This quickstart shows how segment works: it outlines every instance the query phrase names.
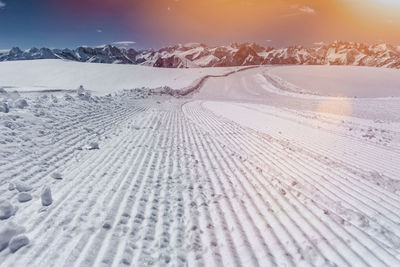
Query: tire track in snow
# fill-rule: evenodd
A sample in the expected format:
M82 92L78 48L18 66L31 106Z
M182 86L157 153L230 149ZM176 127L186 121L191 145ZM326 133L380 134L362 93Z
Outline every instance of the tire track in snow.
M303 171L308 169L309 167L309 165L313 165L314 162L309 160L305 159L306 162L303 165L301 169L302 170L296 170L294 173ZM301 162L303 159L304 158L300 158L299 160L298 158L298 164L300 161L300 166L302 165ZM312 171L315 169L319 169L319 166L314 167L316 168L311 168L311 172ZM336 178L335 176L331 176L332 179L329 180L331 180ZM331 170L331 172L335 173L335 170ZM292 155L287 154L287 157L289 157ZM339 192L340 192L341 188L338 188ZM329 173L325 175L329 175L327 176L331 175ZM385 207L380 207L380 209L384 208ZM254 154L257 155L258 152ZM363 204L361 201L360 204ZM318 174L314 172L316 175ZM317 181L316 181L317 183L319 182ZM379 213L378 210L377 212ZM321 168L320 170L322 170ZM343 185L345 185L344 183Z
M78 118L73 118L72 121L63 121L60 127L54 126L51 127L53 136L46 136L46 141L50 140L50 144L44 144L44 151L39 148L40 156L38 157L33 157L37 160L32 161L32 153L37 153L39 149L32 150L28 153L23 153L26 155L22 159L12 160L9 161L10 165L2 166L1 171L8 174L8 178L12 178L22 172L26 173L23 179L30 182L30 177L34 176L39 173L45 173L40 177L36 178L36 181L45 176L58 167L57 165L62 166L59 162L60 158L68 157L66 158L69 159L76 148L75 145L85 143L85 141L97 136L101 128L104 131L109 130L129 116L138 111L142 110L135 108L131 112L127 113L126 110L117 110L116 112L112 111L113 116L110 115L110 110L106 109L99 113L79 115ZM85 126L95 127L91 131L87 131ZM24 168L20 170L19 166L24 166ZM56 137L55 141L52 140ZM61 144L62 148L59 148Z
M109 146L113 149L108 153L101 153L101 150L93 153L94 154L90 159L94 162L82 162L82 167L78 168L75 167L75 173L73 172L62 180L68 182L65 187L61 185L53 190L55 202L44 213L33 222L29 224L34 227L32 234L42 238L46 236L52 240L59 236L54 233L59 228L51 228L49 233L48 225L56 225L65 229L65 225L71 224L77 214L85 205L90 203L95 204L95 201L88 201L87 196L92 197L97 197L93 192L93 187L100 182L98 178L108 179L108 175L102 175L109 170L115 169L118 165L118 161L123 165L124 159L120 149L128 138L132 139L135 135L129 135L124 138L114 139L118 142ZM47 240L40 240L43 246L48 247L51 243ZM33 258L38 258L40 254L45 250L38 246L38 254ZM41 203L35 202L29 202L37 205L37 211ZM42 222L43 228L38 227ZM61 199L61 201L56 201L56 199ZM60 216L60 221L56 220ZM101 156L97 158L96 154ZM78 195L81 198L76 199ZM124 151L130 152L128 149ZM59 195L64 192L66 194ZM26 211L29 212L28 208ZM47 217L48 219L44 221Z
M234 130L236 132L235 136L223 136L223 131L227 132L228 133L233 131L226 128L228 126L223 123L218 123L224 127L222 129L220 125L219 128L222 133L217 133L214 135L220 139L225 140L229 142L230 141L237 139L240 134L238 134L238 128L237 124ZM269 149L270 150L264 150L264 152L260 153L256 151L251 151L251 149L249 155L263 155L258 157L262 158L268 155L273 155L279 153L279 151L274 152ZM246 150L250 147L248 143L238 144L238 148L242 150ZM242 138L245 140L252 140L251 136L246 135L247 136ZM262 143L258 142L260 144L255 144L256 147L260 147ZM287 158L286 158L281 162L288 162ZM199 122L202 126L206 123L203 122ZM229 147L232 147L232 144L229 144ZM215 119L217 121L221 119ZM285 171L285 168L281 171ZM385 253L382 254L385 255Z
M182 266L330 266L392 266L400 264L396 243L399 235L399 212L400 197L364 179L368 173L359 169L353 171L353 162L330 165L325 159L319 160L325 149L317 145L305 148L302 143L292 143L272 134L262 134L215 115L203 107L200 102L190 102L181 108L182 100L174 100L165 105L157 105L154 100L146 100L141 107L126 109L93 122L94 130L110 124L103 132L111 137L103 141L100 150L87 152L76 162L66 149L58 158L52 159L51 163L63 169L64 179L60 181L50 180L45 173L27 169L32 175L29 179L35 187L42 181L51 183L54 195L54 204L42 210L35 191L33 201L21 205L15 219L21 225L27 224L27 233L32 240L31 244L12 254L7 251L0 252L1 266L134 266L143 265ZM75 139L81 132L80 127L71 127L63 137L68 144L78 144ZM364 227L359 222L360 218L366 219ZM62 137L57 145L64 146Z

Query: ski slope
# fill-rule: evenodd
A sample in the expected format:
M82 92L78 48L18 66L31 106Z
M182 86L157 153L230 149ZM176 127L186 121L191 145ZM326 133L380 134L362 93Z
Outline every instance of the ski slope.
M215 68L168 69L166 68L156 68L134 65L105 64L97 63L84 63L55 59L47 59L45 60L31 60L0 62L0 87L12 89L16 89L21 92L27 91L62 90L74 90L83 84L86 89L98 95L102 95L116 92L123 89L146 88L155 88L163 86L168 86L174 89L181 89L191 85L204 76L209 75L221 75L240 68L241 67Z
M271 83L267 75L271 67L261 67L230 74L225 77L210 77L192 95L176 98L141 89L120 91L112 96L94 96L87 92L70 92L64 95L53 96L46 92L35 96L23 95L29 105L23 108L16 106L18 96L8 95L11 105L8 113L0 113L0 208L7 200L15 213L0 221L0 241L12 237L6 245L0 242L0 266L400 266L400 100L396 98L337 98L286 90L286 84ZM52 203L44 207L41 197L44 187L51 189ZM20 190L32 196L31 200L20 202ZM28 244L20 242L22 236L28 238Z
M283 66L271 69L270 74L277 76L287 82L298 87L302 88L320 95L331 96L356 97L366 98L387 97L400 97L400 86L399 71L395 69L352 66Z

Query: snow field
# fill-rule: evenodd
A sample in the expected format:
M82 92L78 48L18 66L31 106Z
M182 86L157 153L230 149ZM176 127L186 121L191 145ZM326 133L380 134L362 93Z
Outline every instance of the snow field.
M185 98L176 98L145 90L125 90L111 96L93 96L84 89L72 93L52 95L45 93L19 96L29 104L23 107L12 106L7 113L0 112L0 266L354 266L400 266L400 207L400 125L397 99L351 100L352 111L320 109L321 100L338 101L333 99L280 94L265 90L262 85L268 81L259 79L265 68L244 71L224 77L205 80L197 93ZM21 203L18 198L23 192L33 198Z
M0 87L4 87L10 91L14 88L23 91L68 90L74 90L82 85L88 90L97 95L103 95L116 92L124 89L145 88L155 88L163 86L168 86L174 89L181 89L191 85L201 78L207 75L221 75L242 67L212 68L174 69L160 68L154 68L145 66L92 63L86 63L67 61L55 59L49 59L45 60L37 60L0 62Z
M214 137L224 143L223 149L232 156L222 157L227 161L234 158L250 169L248 173L233 165L229 169L238 171L230 177L236 177L242 184L247 178L249 187L253 183L254 189L248 193L248 204L259 198L264 199L264 208L270 208L269 212L261 212L263 219L279 220L271 227L271 231L278 231L278 241L292 257L280 256L286 260L293 259L292 264L301 265L302 260L308 255L309 262L321 266L330 264L347 265L397 265L397 251L399 243L397 223L399 219L395 202L399 200L398 194L399 182L391 180L390 175L382 178L393 183L385 188L383 184L373 179L372 173L359 169L351 164L326 157L323 148L296 145L286 138L271 136L270 131L258 132L244 128L229 120L225 120L220 117L206 111L198 102L185 105L185 109L193 113L192 117ZM218 110L217 114L221 114L221 103L216 103L212 110ZM240 173L244 174L243 180L239 179ZM376 155L369 155L370 159L375 159ZM397 190L389 186L396 186Z
M365 98L390 97L400 97L400 70L396 69L350 66L283 66L271 68L267 73L277 76L292 85L318 95L329 96L360 97Z

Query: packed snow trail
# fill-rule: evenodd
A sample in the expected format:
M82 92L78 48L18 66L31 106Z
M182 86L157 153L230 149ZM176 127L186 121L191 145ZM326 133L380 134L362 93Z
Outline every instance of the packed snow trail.
M322 114L312 111L281 108L251 103L219 102L189 98L177 99L167 96L139 96L134 92L126 91L120 95L85 99L66 99L38 98L16 117L5 117L12 123L1 145L0 178L1 200L8 199L17 209L14 216L0 221L1 228L11 222L23 227L30 242L13 253L8 247L0 251L0 266L400 266L400 260L400 150L400 132L397 123L388 124L350 117L344 120L336 115ZM20 204L17 189L10 190L10 183L16 185L21 181L31 187L32 200ZM48 206L43 206L40 197L43 186L51 187L53 202ZM347 145L354 151L356 144L362 145L357 154L351 155L343 147ZM328 146L326 139L333 136L336 146ZM376 138L365 137L365 133L375 134ZM31 112L39 115L32 121ZM371 125L377 130L368 131ZM244 114L245 121L237 114ZM206 84L216 82L211 79Z

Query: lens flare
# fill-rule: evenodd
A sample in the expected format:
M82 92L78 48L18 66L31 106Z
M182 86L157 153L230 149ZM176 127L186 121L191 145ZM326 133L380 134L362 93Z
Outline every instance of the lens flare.
M323 100L317 105L316 112L319 113L330 113L339 115L344 116L349 116L352 114L353 110L352 105L349 99L347 98L333 98L331 99Z

